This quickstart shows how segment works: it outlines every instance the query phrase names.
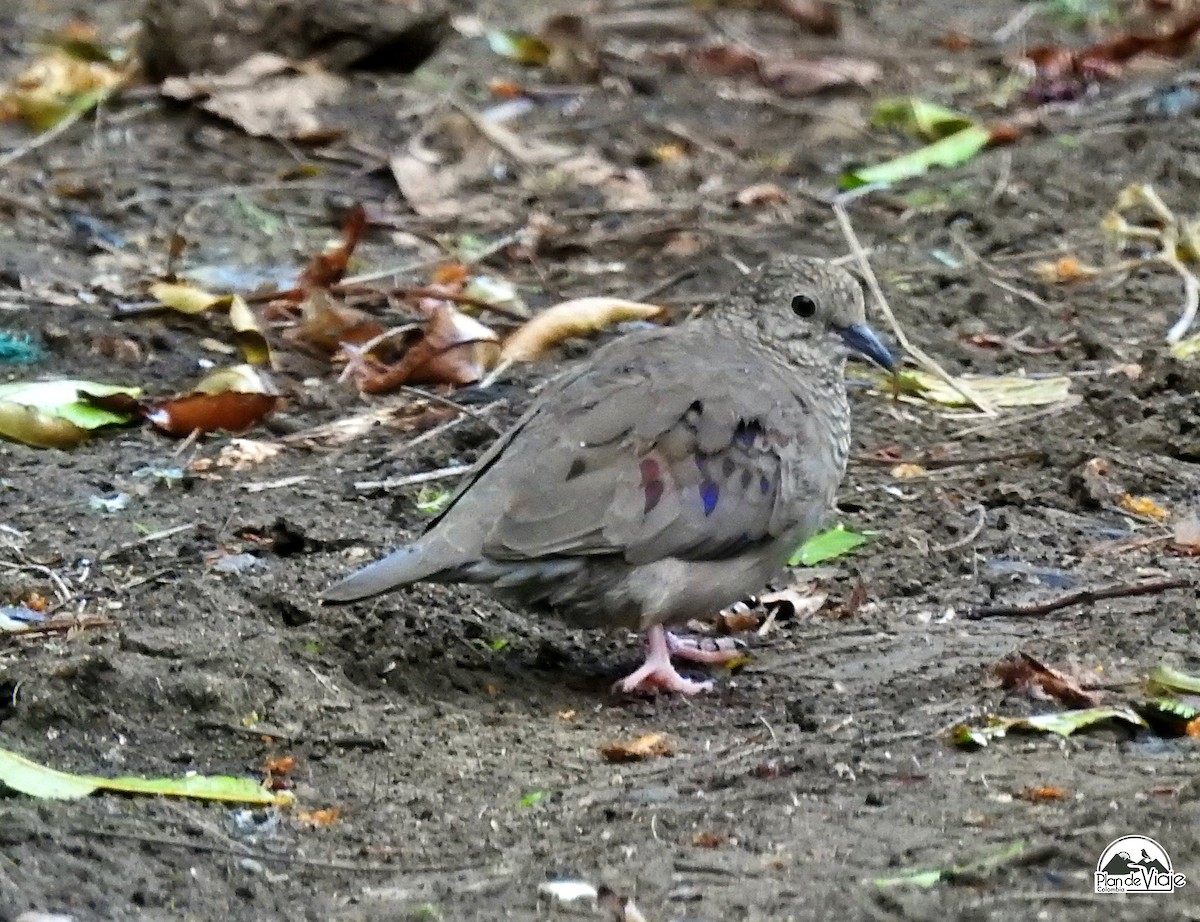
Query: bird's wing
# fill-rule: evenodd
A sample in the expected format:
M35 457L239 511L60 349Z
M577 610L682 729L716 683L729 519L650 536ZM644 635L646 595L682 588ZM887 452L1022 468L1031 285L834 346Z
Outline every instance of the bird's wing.
M528 560L550 556L621 555L632 564L667 558L723 559L787 532L819 504L822 512L840 475L832 436L786 369L719 346L676 333L625 338L599 352L592 366L544 396L504 443L497 446L459 502L470 507L472 493L479 491L479 512L492 512L493 523L481 522L484 555L498 560ZM704 345L707 361L698 364L697 345Z

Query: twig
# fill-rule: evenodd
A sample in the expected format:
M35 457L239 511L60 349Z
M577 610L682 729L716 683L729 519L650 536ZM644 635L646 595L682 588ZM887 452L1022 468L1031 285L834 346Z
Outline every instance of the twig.
M1116 585L1108 587L1075 591L1046 602L1023 605L984 606L972 609L965 616L969 621L997 617L1035 617L1051 613L1074 605L1091 604L1101 600L1142 596L1162 593L1168 590L1191 587L1192 583L1187 579L1171 578L1160 580L1153 580L1134 584Z
M19 146L0 156L0 169L3 169L27 154L49 143L63 134L93 109L76 109L68 114L52 127Z
M697 271L696 267L688 267L666 278L647 286L631 295L631 300L644 302L653 297L696 275Z
M89 630L106 628L114 626L116 622L107 616L84 616L79 618L62 619L0 632L0 641L7 640L15 640L27 637L47 634L64 633L74 630Z
M263 724L252 727L201 719L196 722L196 726L201 729L216 730L257 738L265 737L291 744L321 744L372 751L388 749L387 738L358 736L336 737L324 737L305 734L290 734Z
M883 458L867 456L859 456L854 459L856 463L890 467L900 464L913 464L929 470L940 470L962 466L968 466L1015 461L1045 461L1046 453L1040 450L1021 450L1023 451L1004 452L948 457L934 457L925 452L909 458Z
M1163 260L1179 273L1183 279L1185 291L1184 308L1182 315L1170 329L1167 335L1167 342L1172 345L1177 344L1189 330L1196 318L1200 304L1200 281L1192 271L1188 268L1175 256L1171 255Z
M441 469L380 481L359 481L354 484L356 490L364 491L381 489L388 490L460 476L473 469L474 465L452 465Z
M97 561L104 561L128 551L153 543L196 528L198 523L192 522L175 526L149 534L137 540L123 544L102 553L97 557Z
M962 382L949 375L939 364L922 350L911 343L898 321L881 289L863 248L854 230L843 201L835 200L832 207L842 231L875 300L903 349L927 371L940 379L973 405L988 416L997 416L997 410Z
M931 545L929 550L936 553L943 553L959 549L972 543L981 533L986 522L986 507L980 503L977 507L977 520L968 533L953 542L943 545Z
M460 402L446 396L411 385L402 385L401 391L415 395L429 401L452 409L471 417L489 427L498 434L502 431L494 424L484 416L506 401L498 400L488 404L478 411Z

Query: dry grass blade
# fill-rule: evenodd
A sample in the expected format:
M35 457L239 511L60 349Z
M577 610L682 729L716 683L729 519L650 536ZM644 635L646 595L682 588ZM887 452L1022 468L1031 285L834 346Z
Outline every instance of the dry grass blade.
M997 416L997 411L991 404L950 375L940 364L909 340L891 308L868 261L867 255L858 238L842 201L834 200L832 208L849 246L875 300L901 346L924 370L937 377L988 416Z

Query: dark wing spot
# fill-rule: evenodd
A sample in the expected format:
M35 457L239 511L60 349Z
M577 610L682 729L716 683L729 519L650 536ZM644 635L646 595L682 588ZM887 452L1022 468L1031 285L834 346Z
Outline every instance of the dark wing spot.
M727 479L733 476L737 466L735 462L732 458L727 457L723 459L722 468L723 476Z
M572 461L566 476L566 480L570 481L583 474L586 469L586 462L582 459L578 458Z
M760 479L760 493L764 495L768 494L771 488L770 482L766 476L762 476Z
M753 445L755 441L764 431L761 423L757 420L751 420L747 421L743 420L738 423L734 433L734 440L736 444L749 448Z
M743 490L748 490L752 481L752 473L748 468L742 471L741 484Z
M649 514L661 500L665 488L661 475L661 468L656 460L648 458L640 462L641 483L645 496L644 515Z
M717 504L719 493L718 485L711 481L704 481L699 486L699 491L704 507L705 516L710 516L715 509Z

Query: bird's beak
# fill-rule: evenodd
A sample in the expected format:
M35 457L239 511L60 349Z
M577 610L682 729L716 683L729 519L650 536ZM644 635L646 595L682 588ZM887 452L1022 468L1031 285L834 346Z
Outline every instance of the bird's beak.
M892 355L873 330L865 324L855 324L847 327L839 328L838 332L848 348L863 355L890 372L896 370L896 362Z

